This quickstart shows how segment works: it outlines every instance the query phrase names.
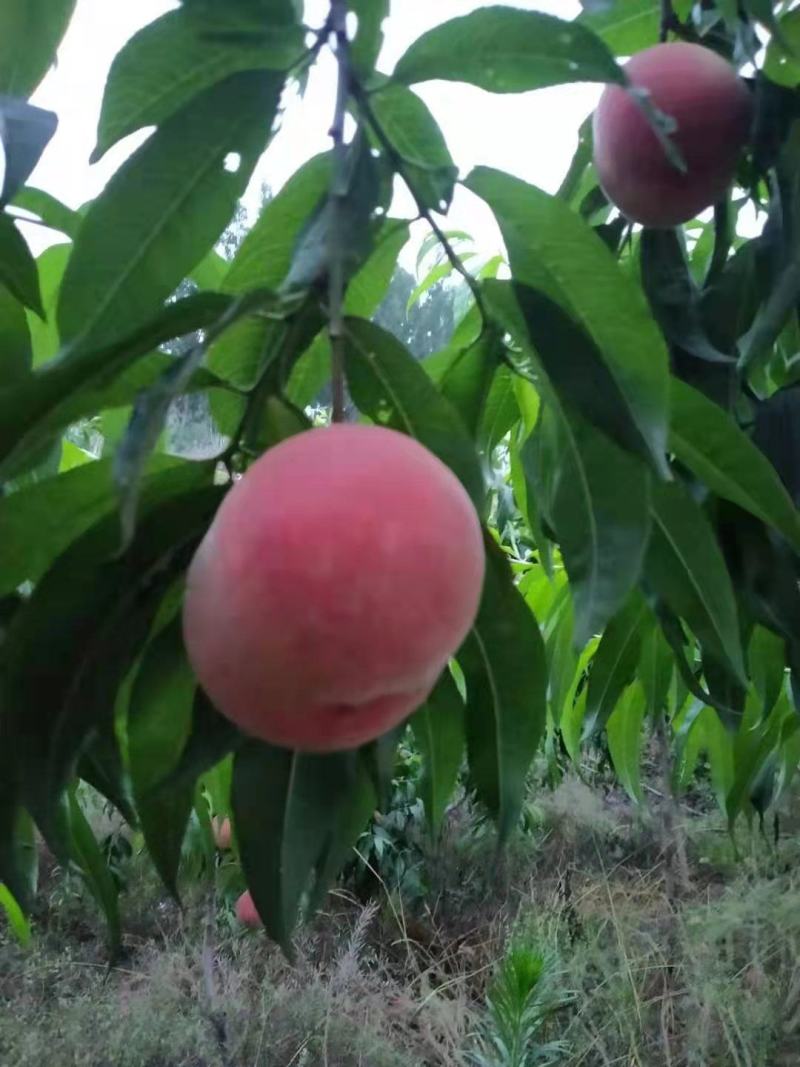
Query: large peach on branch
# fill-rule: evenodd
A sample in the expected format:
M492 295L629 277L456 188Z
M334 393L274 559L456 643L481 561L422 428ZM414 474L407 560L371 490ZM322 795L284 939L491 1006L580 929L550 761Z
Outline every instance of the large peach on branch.
M647 92L653 105L675 122L671 137L685 162L685 173L670 159L644 113L631 95L619 86L607 86L594 115L594 159L601 185L611 201L631 220L653 227L670 227L689 220L722 197L733 178L737 162L748 136L752 115L751 93L726 60L703 46L678 42L657 45L634 56L625 67L631 86Z
M319 752L355 747L385 733L421 704L473 624L481 592L484 558L480 523L467 493L452 472L417 441L398 432L374 426L338 425L297 434L265 453L227 495L189 569L184 609L184 631L187 651L199 681L219 710L247 733L282 747Z

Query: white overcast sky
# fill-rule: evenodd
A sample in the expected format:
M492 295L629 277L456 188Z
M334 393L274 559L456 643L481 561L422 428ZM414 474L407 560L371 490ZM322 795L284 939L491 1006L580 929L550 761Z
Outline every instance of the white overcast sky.
M59 114L59 129L30 181L74 207L96 195L121 162L143 138L137 134L116 146L98 165L89 166L106 75L114 55L139 28L178 4L165 0L78 0L75 15L58 54L58 61L33 98L33 102ZM502 168L552 192L559 184L574 150L578 126L594 105L599 91L596 86L570 86L517 95L495 95L454 83L434 82L416 87L440 123L462 176L478 163ZM282 120L282 127L258 167L250 189L256 190L265 181L276 191L304 159L328 146L334 75L332 59L323 57L302 101L290 101ZM387 72L415 38L437 23L490 4L494 0L393 0L380 67ZM460 189L446 225L471 231L487 254L500 247L488 210L468 192ZM579 10L578 0L510 0L517 7L571 17ZM327 10L327 0L306 0L306 23L320 26ZM42 233L28 235L41 248ZM252 193L247 204L256 203Z

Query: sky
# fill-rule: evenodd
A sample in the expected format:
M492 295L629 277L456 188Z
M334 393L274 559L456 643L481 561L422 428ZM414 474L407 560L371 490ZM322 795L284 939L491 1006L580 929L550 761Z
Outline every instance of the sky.
M113 148L97 165L89 166L106 75L115 54L139 28L178 4L165 0L78 0L73 20L58 53L57 63L31 100L58 113L60 127L30 181L75 207L96 195L124 159L147 135L136 133ZM552 192L557 188L574 152L579 124L593 108L599 92L598 86L568 86L515 95L496 95L455 83L433 82L415 87L440 123L453 157L463 176L477 163L499 167ZM336 65L330 55L323 53L302 100L288 99L279 130L256 170L244 203L254 213L262 182L276 191L306 158L328 147ZM490 4L494 0L392 0L392 13L386 24L386 39L378 66L388 73L412 41L436 24ZM500 249L500 239L487 207L465 190L459 189L446 225L473 233L480 251L488 255ZM571 17L579 11L578 0L510 0L513 6ZM323 24L328 0L306 0L306 23L313 27ZM27 226L28 236L37 251L49 240L40 228ZM413 213L406 197L398 196L393 211Z

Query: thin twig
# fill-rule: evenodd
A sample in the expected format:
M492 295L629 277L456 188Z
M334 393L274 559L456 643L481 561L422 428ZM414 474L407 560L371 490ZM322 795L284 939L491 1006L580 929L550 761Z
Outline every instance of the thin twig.
M344 199L347 194L347 147L344 140L344 126L351 79L349 43L346 24L347 14L347 0L331 0L330 23L335 39L335 51L338 68L337 90L334 117L330 132L333 143L334 162L330 193L329 268L329 334L331 347L332 397L332 422L344 422L345 412L343 311L345 284L344 248L347 237L345 214L343 209Z
M368 95L360 84L354 80L352 86L352 93L363 116L373 131L398 175L402 178L416 204L420 218L425 220L436 236L448 260L453 268L465 281L473 296L484 323L488 322L488 316L479 283L467 269L463 263L424 201L409 173L405 160L387 137L378 120L370 103Z

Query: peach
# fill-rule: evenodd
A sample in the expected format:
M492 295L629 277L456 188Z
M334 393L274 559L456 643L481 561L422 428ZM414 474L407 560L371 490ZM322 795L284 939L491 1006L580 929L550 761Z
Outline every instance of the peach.
M193 560L188 573L183 617L186 648L197 678L218 709L248 734L282 747L311 752L326 752L356 747L387 732L421 704L475 621L485 568L480 522L468 495L452 472L416 440L390 429L363 425L338 425L304 432L284 441L261 456L227 495Z
M733 68L717 54L700 45L679 42L656 45L632 57L625 69L632 85L647 90L655 106L674 120L677 128L671 136L682 155L687 168L684 174L671 162L639 106L623 88L609 85L604 91L594 116L594 159L600 182L608 198L631 220L653 227L669 227L685 222L716 202L730 185L741 152L747 140L751 124L753 107L750 93Z
M220 851L226 851L231 848L232 832L230 818L221 819L218 815L212 819L212 829L216 848Z
M257 911L250 891L248 890L241 894L236 903L235 910L238 921L245 926L254 929L262 927L263 923Z

